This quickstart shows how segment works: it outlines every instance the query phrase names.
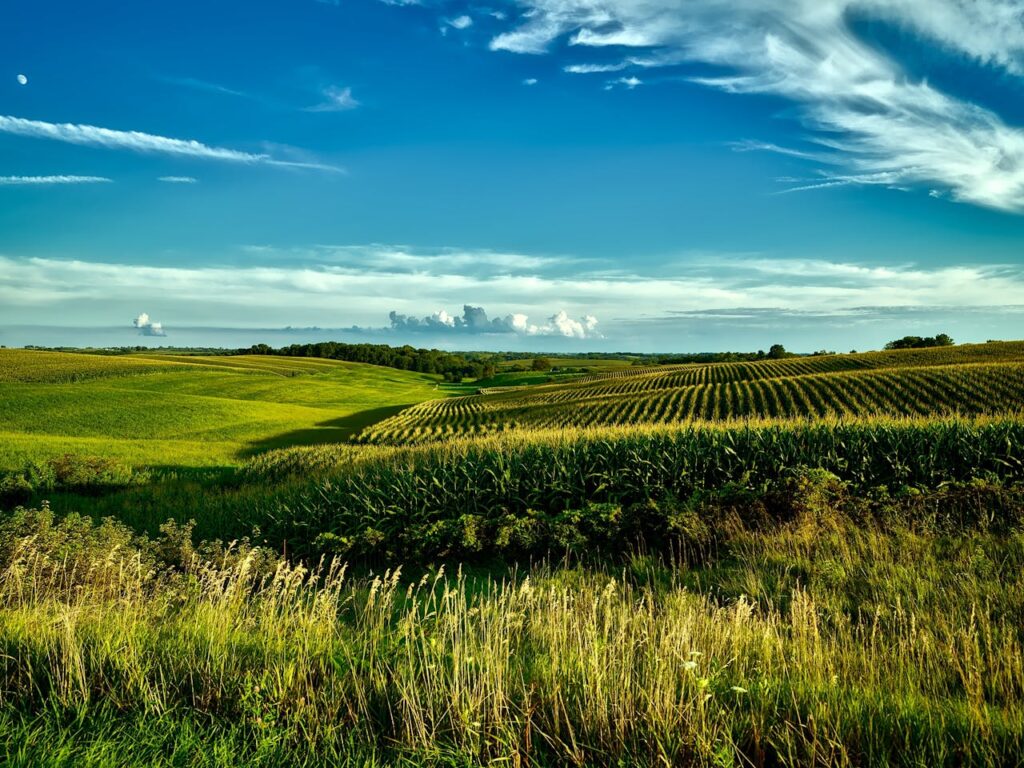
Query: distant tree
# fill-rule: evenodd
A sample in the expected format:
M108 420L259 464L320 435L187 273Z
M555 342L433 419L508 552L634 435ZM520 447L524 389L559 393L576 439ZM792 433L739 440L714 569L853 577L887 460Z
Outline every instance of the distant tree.
M885 349L890 350L894 350L920 348L924 346L922 337L918 336L911 336L909 335L898 339L891 341L885 345Z
M787 352L782 344L773 344L770 348L767 357L770 359L781 359L787 357Z
M550 371L552 367L551 361L545 357L538 357L533 360L531 367L532 371L543 372Z
M954 344L954 340L947 334L943 333L932 337L908 336L890 342L885 345L885 349L890 350L913 349L941 347L950 346Z

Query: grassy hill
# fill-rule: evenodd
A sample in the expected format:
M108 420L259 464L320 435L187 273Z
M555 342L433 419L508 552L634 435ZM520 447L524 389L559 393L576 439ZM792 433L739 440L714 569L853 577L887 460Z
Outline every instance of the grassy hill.
M997 343L947 348L794 358L753 362L628 368L590 375L563 383L482 390L479 394L420 404L374 425L359 436L366 442L403 444L468 435L520 430L735 420L886 416L890 417L993 414L1015 412L1024 402L1024 343Z
M69 452L101 456L152 466L200 466L237 464L252 453L271 448L345 441L360 429L411 404L446 395L437 385L436 377L361 364L312 359L295 359L260 356L216 357L161 355L108 356L0 349L0 469Z

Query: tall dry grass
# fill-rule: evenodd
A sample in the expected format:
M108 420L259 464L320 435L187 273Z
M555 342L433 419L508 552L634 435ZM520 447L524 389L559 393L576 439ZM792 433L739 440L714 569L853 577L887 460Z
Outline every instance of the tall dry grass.
M722 558L701 569L670 566L639 554L620 570L539 567L500 577L437 572L409 580L397 569L375 578L350 578L339 561L308 569L241 546L197 554L176 538L146 546L112 523L104 529L36 514L5 538L0 602L0 733L37 745L41 729L73 764L94 755L160 762L167 749L139 752L148 733L185 728L233 734L231 764L321 764L330 762L484 765L1013 765L1024 749L1024 535L963 534L960 538L861 526L819 509L771 531L751 532L738 523ZM20 751L7 742L12 763L43 753ZM168 546L184 565L166 568ZM194 755L205 755L200 737Z

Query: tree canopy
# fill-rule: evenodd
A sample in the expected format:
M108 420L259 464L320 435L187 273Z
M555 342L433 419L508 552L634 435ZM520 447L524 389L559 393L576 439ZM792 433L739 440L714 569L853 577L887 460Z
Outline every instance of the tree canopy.
M885 350L914 349L951 346L955 343L954 341L948 334L940 333L933 337L907 336L890 342L885 345Z

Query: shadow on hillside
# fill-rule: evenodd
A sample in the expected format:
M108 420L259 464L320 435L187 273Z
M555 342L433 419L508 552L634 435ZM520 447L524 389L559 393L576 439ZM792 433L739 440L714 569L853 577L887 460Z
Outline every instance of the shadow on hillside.
M344 443L367 427L392 416L407 408L407 404L368 409L343 417L318 423L312 428L294 430L251 442L245 450L240 454L244 459L269 450L292 447Z

